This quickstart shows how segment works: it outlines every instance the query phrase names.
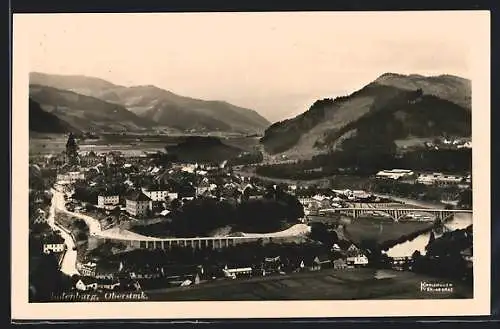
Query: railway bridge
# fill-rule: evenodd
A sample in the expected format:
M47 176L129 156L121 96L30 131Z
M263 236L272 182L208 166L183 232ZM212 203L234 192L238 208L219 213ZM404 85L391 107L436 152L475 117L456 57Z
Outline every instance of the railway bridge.
M410 215L428 215L432 216L436 220L443 221L443 222L453 218L453 215L457 213L472 213L472 210L454 209L442 209L420 208L364 208L350 207L346 208L337 208L333 211L341 214L355 218L357 218L364 214L371 214L381 212L387 215L394 220L398 221L404 217Z

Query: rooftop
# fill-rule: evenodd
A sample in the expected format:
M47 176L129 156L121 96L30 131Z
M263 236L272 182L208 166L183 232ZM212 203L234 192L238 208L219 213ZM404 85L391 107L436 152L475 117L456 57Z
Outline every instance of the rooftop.
M137 201L151 201L151 199L141 191L136 191L127 196L126 200Z
M53 234L44 239L44 244L62 244L64 243L64 239L59 235L55 234Z

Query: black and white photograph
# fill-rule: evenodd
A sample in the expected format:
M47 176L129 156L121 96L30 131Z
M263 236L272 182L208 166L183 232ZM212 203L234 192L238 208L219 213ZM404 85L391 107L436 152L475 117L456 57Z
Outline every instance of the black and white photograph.
M481 307L471 306L464 312L484 311L486 293L479 285L490 283L479 266L489 266L489 84L483 68L489 69L489 54L479 52L489 47L489 14L457 12L323 12L92 14L36 14L14 16L14 42L22 42L12 59L23 67L14 83L13 122L26 134L12 148L20 156L13 166L13 214L13 241L24 241L27 249L12 261L20 265L19 292L30 306L63 305L78 310L79 303L105 311L108 305L147 309L150 302L207 302L273 302L327 302L376 301L385 311L411 301L432 313L447 309L445 301L474 304L481 297ZM360 304L347 314L370 312ZM169 317L169 308L155 313ZM241 305L238 312L252 312Z

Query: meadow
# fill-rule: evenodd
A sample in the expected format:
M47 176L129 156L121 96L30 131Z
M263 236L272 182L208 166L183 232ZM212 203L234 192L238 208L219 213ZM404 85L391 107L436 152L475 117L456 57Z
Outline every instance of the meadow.
M205 283L199 285L150 291L145 292L152 301L226 301L249 300L337 300L382 299L472 298L472 288L457 284L452 292L432 293L420 291L420 281L433 281L430 278L410 272L399 272L386 270L364 269L346 269L340 270L328 269L321 271L259 277L248 279L224 280Z

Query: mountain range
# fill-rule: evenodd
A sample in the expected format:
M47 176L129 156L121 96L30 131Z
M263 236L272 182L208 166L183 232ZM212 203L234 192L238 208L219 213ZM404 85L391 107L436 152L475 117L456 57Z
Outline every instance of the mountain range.
M65 121L60 119L53 114L45 111L41 108L39 103L36 102L30 98L29 101L29 132L50 133L63 133L72 132L78 134L82 132L75 128Z
M439 137L445 135L462 136L471 136L471 84L470 80L450 75L431 76L413 75L404 75L393 73L385 73L364 87L347 96L318 100L305 112L293 118L275 123L268 128L260 141L268 154L282 155L292 159L307 159L316 155L353 146L363 145L369 148L381 141L392 143L397 140L403 140L415 138Z
M143 131L161 127L167 127L186 132L207 132L216 131L244 133L248 134L261 133L271 124L255 111L233 105L223 101L208 101L177 95L171 92L152 85L147 85L127 87L114 84L103 79L78 75L55 75L36 72L31 72L30 77L30 99L38 103L43 110L48 112L67 122L76 129L87 131Z

